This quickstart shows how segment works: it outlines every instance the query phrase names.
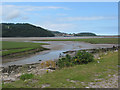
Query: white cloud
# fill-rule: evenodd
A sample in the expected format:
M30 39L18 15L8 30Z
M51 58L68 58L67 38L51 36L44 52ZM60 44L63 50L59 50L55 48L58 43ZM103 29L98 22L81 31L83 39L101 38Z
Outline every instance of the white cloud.
M5 15L4 19L5 17L5 20L10 20L16 18L20 16L20 12L18 10L14 10L9 13L6 14L8 15ZM4 15L3 14L3 16L4 16Z
M3 20L9 20L20 17L21 15L22 19L26 19L28 17L24 18L24 14L25 14L31 11L36 11L50 9L54 10L57 9L68 9L64 7L50 6L26 6L28 5L24 6L10 5L3 5L2 7L3 13L2 11L3 16L2 14L3 18Z
M20 17L21 13L21 11L12 5L3 5L2 8L2 14L3 20L10 20L15 18Z
M60 18L57 20L62 21L76 21L89 20L112 20L118 18L116 17L111 17L107 16L109 17L99 16L95 16L91 17L70 17Z
M40 10L53 9L68 9L64 7L49 6L20 6L17 8L24 8L25 11L36 11Z

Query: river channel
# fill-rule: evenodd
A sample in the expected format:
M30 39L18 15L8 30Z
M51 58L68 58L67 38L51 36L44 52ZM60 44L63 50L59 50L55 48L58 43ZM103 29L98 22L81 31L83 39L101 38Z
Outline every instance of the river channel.
M113 45L117 46L114 44L92 44L83 42L71 41L23 41L26 42L41 43L47 43L50 45L43 45L43 47L51 49L49 50L40 52L40 53L33 55L29 57L18 59L20 60L4 63L3 62L3 66L16 65L21 65L28 64L37 63L41 62L39 60L45 61L48 60L54 60L58 59L60 54L65 55L62 53L66 51L77 50L87 49L100 48L106 48L113 47Z

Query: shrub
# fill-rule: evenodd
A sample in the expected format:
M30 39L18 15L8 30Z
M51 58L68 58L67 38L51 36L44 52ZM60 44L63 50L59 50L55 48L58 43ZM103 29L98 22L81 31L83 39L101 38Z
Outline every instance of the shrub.
M66 67L64 66L68 67L74 65L71 63L71 59L72 59L70 55L67 54L65 57L58 60L57 65L61 68Z
M65 62L65 58L60 58L62 59L59 59L57 63L56 63L58 67L63 68L65 63L63 62Z
M28 73L21 75L20 78L22 80L30 79L34 77L34 75L32 74L26 74Z
M92 54L85 51L78 51L75 57L73 57L75 62L75 64L88 64L86 63L91 62L95 59L94 58Z
M78 51L76 55L73 57L71 57L71 56L67 54L64 58L59 59L57 63L58 67L60 67L60 68L72 66L78 64L87 64L88 62L92 62L94 59L92 54L85 51Z

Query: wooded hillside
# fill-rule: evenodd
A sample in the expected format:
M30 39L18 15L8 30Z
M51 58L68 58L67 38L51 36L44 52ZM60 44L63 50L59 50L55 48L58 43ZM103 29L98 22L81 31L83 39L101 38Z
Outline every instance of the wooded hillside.
M16 23L18 24L10 23L2 23L2 37L54 37L54 34L50 31L43 28L39 27L26 23Z

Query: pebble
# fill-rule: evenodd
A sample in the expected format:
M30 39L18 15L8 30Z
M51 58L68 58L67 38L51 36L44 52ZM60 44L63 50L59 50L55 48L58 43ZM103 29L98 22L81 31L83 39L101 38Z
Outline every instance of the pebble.
M4 73L4 75L8 75L8 73Z
M104 54L107 55L107 53Z
M100 58L101 57L97 58L100 59Z
M100 63L98 60L97 63Z
M23 74L19 73L14 76L17 78L18 78Z
M42 84L42 87L41 88L49 87L51 85L49 84Z
M9 82L9 81L13 82L17 79L9 77L8 77L4 78L3 79L4 82Z
M69 80L71 81L70 82L75 83L77 82L73 80Z
M29 70L31 69L27 70L29 72L32 70Z

